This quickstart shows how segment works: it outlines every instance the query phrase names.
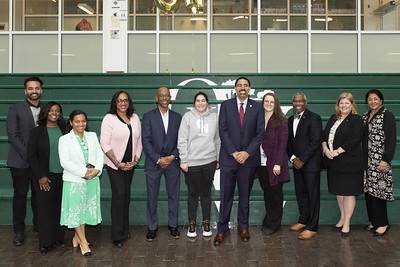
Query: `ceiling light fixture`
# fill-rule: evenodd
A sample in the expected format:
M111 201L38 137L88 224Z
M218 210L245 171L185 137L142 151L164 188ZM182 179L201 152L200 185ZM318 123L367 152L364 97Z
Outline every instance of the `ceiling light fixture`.
M88 14L92 15L93 13L94 15L94 9L92 7L85 3L79 3L77 6L78 8L82 10Z
M324 22L327 20L325 18L315 18L314 21ZM331 17L328 17L327 19L328 23L329 22L333 20Z
M232 18L233 20L242 19L248 19L248 16L246 16L240 15L242 16L237 16Z

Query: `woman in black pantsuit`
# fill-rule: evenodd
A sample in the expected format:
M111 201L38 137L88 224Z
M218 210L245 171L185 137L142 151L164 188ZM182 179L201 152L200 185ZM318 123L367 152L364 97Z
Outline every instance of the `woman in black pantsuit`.
M34 184L37 195L38 213L38 219L40 252L43 256L47 254L49 248L54 245L59 246L63 245L65 227L60 225L60 221L62 190L63 185L62 178L62 169L58 155L58 140L65 132L65 122L62 115L62 108L57 102L48 102L41 110L38 120L38 127L31 130L28 146L28 159L36 180Z
M350 231L350 221L355 208L356 202L355 196L363 193L363 161L362 142L365 126L361 116L357 114L356 104L351 93L342 93L338 98L335 109L335 114L331 116L325 127L322 146L325 156L327 166L328 188L329 192L337 196L337 200L341 215L339 222L334 227L341 230L341 236L344 237L348 236Z

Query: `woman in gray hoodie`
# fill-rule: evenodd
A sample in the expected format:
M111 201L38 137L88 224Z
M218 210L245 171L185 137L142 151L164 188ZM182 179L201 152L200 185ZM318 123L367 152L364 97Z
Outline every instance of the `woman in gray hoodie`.
M202 92L198 92L194 98L194 108L183 116L180 127L178 137L178 148L181 162L180 166L184 173L188 191L188 201L187 199L189 226L187 236L193 238L197 236L196 229L196 219L199 197L201 205L203 218L202 229L203 227L203 236L211 236L212 234L210 227L211 201L211 192L215 170L219 168L218 160L219 156L220 142L218 127L218 115L214 110L208 107L208 96Z

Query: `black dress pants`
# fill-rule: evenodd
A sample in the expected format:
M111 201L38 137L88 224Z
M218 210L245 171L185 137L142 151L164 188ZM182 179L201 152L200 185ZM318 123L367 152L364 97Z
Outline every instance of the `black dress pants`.
M122 240L126 239L129 235L129 211L131 196L131 185L134 173L134 169L129 171L117 170L111 168L107 166L107 171L110 181L111 188L112 192L111 207L111 233L113 241Z
M371 223L374 227L378 227L385 226L389 224L388 220L387 209L387 201L373 196L368 193L365 193L365 198L367 210L368 218Z
M27 201L27 196L30 186L31 190L31 206L33 214L32 222L35 230L38 230L37 215L37 202L35 188L33 184L34 180L33 174L30 168L15 168L11 167L10 169L13 181L13 185L14 191L12 208L13 212L13 218L14 232L24 232L25 230L26 207Z
M267 229L273 230L277 230L281 226L281 222L283 214L283 183L281 182L274 186L270 186L269 176L267 171L267 167L261 166L256 169L259 179L260 185L264 192L264 201L266 212L266 214L263 220L263 227Z
M50 173L48 177L51 181L49 191L40 190L39 182L35 180L34 185L36 192L37 197L38 213L39 241L40 247L50 247L57 241L63 242L64 239L65 227L60 225L61 206L62 196L63 181L62 180L62 173Z

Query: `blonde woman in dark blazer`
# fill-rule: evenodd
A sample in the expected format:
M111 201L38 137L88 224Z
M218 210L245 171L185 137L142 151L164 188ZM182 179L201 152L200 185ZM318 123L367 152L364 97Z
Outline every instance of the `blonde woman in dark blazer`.
M339 97L336 103L335 112L328 121L324 130L322 146L327 166L328 186L329 192L337 196L337 200L341 215L340 219L334 227L341 231L341 237L347 237L350 232L350 221L355 208L356 202L355 196L363 193L363 161L362 142L365 126L361 116L357 114L357 110L353 95L350 93L342 93Z

